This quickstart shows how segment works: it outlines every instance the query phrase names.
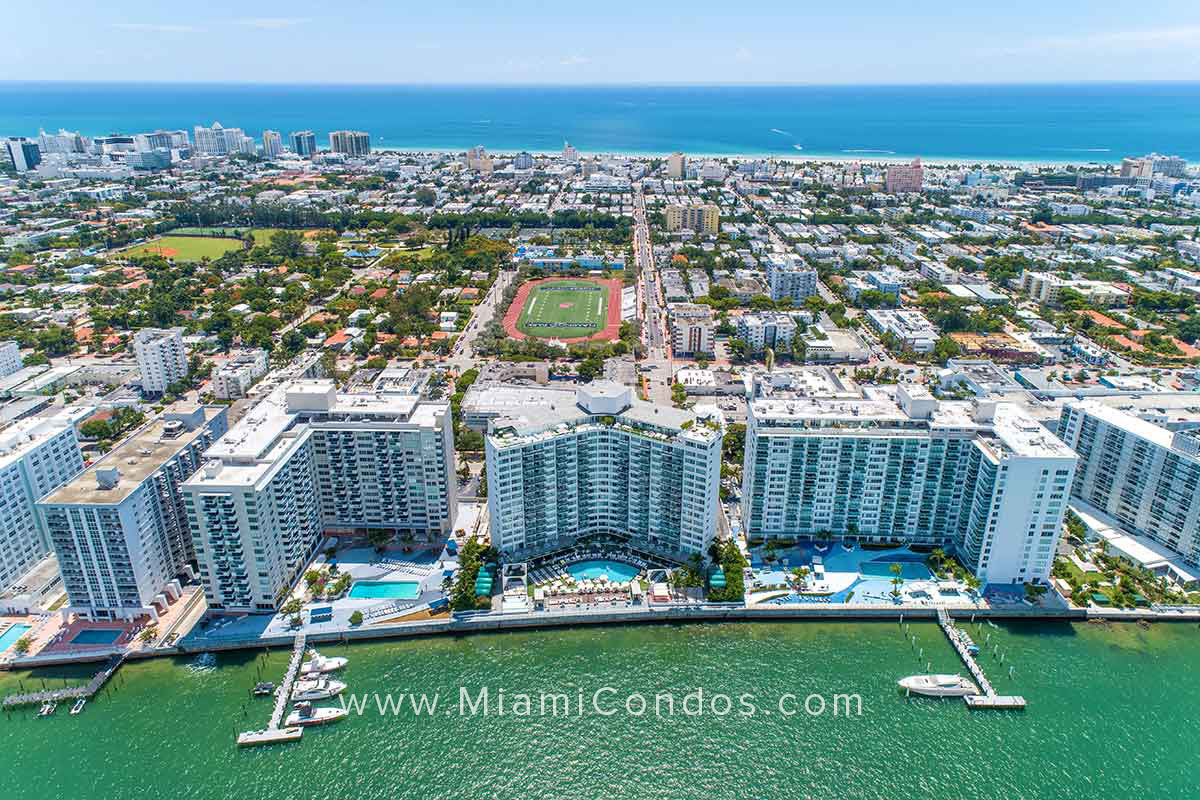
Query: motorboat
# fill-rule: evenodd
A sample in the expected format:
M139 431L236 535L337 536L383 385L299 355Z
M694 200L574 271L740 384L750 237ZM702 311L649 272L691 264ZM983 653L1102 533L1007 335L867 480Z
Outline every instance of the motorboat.
M978 687L970 680L959 675L939 674L924 674L906 677L898 681L900 688L912 693L934 697L960 697L980 694Z
M58 706L52 701L46 701L41 707L37 715L39 717L47 717L53 714Z
M347 684L340 681L323 678L313 680L302 680L297 682L292 693L292 701L307 701L327 699L335 696L346 690Z
M306 675L313 675L332 672L344 668L348 662L348 659L344 657L327 657L321 656L315 649L309 650L310 660L301 665L301 674Z
M70 710L70 715L78 715L83 709L86 703L86 698L80 696Z
M325 724L343 718L350 713L347 709L335 707L314 707L310 702L301 702L296 704L292 713L287 717L286 726L309 726Z
M272 695L275 690L275 685L271 682L259 682L254 687L252 691L253 695L259 697Z

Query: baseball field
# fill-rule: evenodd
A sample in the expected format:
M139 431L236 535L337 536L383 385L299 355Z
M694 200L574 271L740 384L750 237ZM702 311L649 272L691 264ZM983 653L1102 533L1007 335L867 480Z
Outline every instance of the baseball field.
M240 240L228 238L173 236L164 236L128 250L124 254L129 256L146 255L159 255L179 261L199 261L206 257L214 260L228 252L242 248L243 244Z

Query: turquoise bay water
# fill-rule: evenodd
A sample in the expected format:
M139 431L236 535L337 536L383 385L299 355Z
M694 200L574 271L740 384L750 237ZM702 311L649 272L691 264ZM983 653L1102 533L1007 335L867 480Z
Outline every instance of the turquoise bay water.
M567 571L577 580L593 580L603 576L614 582L628 582L636 576L640 570L634 566L620 562L605 560L589 560L567 566Z
M0 135L36 135L40 128L78 130L87 135L183 128L218 121L258 137L264 128L287 132L313 128L324 147L330 130L353 128L369 131L376 147L462 150L480 144L494 150L560 151L565 139L584 152L760 154L876 158L884 156L1042 161L1119 161L1122 156L1158 151L1200 162L1200 82L963 86L593 86L587 87L369 86L53 83L0 82Z
M416 599L420 594L420 583L411 581L357 581L352 585L348 597L362 599Z
M26 633L32 626L21 624L13 624L8 627L0 637L0 653L4 652Z
M288 653L273 651L260 674L261 654L221 655L216 670L193 672L182 659L129 663L121 669L109 695L98 698L80 715L37 719L31 709L0 720L0 775L6 800L167 796L175 798L528 798L532 800L738 797L893 800L900 798L1028 800L1088 797L1195 799L1196 750L1192 724L1200 710L1200 685L1189 678L1200 655L1195 625L1117 626L1022 625L969 631L982 644L1001 646L1005 669L989 655L982 662L1001 692L1021 692L1031 703L1025 713L968 712L961 702L905 698L897 692L896 679L925 669L912 648L920 648L934 671L959 671L955 655L933 623L912 625L917 645L909 645L896 624L751 624L585 628L324 647L325 655L347 655L350 664L338 677L354 692L436 692L456 703L459 686L518 692L588 692L610 685L620 693L752 693L765 710L782 694L861 693L863 716L633 716L529 717L449 715L381 717L375 712L307 732L299 744L240 751L233 744L234 732L266 723L270 702L247 697L257 679L279 680ZM37 684L44 676L0 673L0 692ZM49 672L48 684L84 680L88 669Z

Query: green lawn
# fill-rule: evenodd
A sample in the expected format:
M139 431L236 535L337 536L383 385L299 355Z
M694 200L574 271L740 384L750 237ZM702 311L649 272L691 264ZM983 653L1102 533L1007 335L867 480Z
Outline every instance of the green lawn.
M255 246L269 246L271 237L281 229L274 228L256 228L251 231Z
M588 336L605 328L607 318L608 288L597 283L584 280L563 279L541 284L533 288L517 323L517 329L527 335L546 338L572 338Z
M243 244L240 240L227 238L212 238L173 236L164 236L128 250L124 254L128 256L156 254L179 261L198 261L204 258L215 259L230 251L241 249Z

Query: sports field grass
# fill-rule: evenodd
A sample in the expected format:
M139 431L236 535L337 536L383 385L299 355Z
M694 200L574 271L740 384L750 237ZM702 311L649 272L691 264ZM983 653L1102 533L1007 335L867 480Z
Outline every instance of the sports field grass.
M239 239L220 238L172 236L164 236L123 252L127 256L152 254L159 255L179 261L198 261L206 257L215 260L227 252L242 248L243 244Z
M601 330L607 325L608 287L592 281L564 279L540 284L533 288L525 304L517 323L517 329L526 335L544 338L571 338L588 336Z

